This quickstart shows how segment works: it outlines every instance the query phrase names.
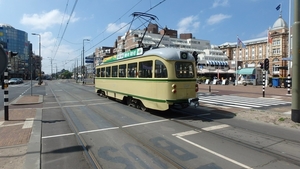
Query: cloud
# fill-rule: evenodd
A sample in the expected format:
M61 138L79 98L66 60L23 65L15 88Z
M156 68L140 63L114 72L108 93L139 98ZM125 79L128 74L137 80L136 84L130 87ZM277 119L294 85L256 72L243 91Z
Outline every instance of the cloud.
M219 14L214 15L210 16L208 20L207 21L208 24L211 25L219 23L225 19L231 18L231 16L229 15Z
M182 33L193 33L198 27L199 29L200 22L198 21L198 17L196 16L190 16L186 17L179 21L178 25L177 23L178 28L177 30L179 34Z
M220 6L224 7L229 5L228 0L215 0L213 4L212 8L216 8L216 7Z
M55 9L46 13L45 12L41 14L23 14L23 16L20 22L24 25L30 26L33 28L31 29L42 30L46 30L46 29L55 25L60 25L62 22L65 23L69 20L69 16L62 13L59 10ZM75 14L71 17L70 22L75 22L80 19L79 18L75 18Z
M121 22L123 23L117 24L113 23L109 23L106 28L106 32L111 33L113 33L117 31L123 32L123 33L127 31L128 26L127 23Z

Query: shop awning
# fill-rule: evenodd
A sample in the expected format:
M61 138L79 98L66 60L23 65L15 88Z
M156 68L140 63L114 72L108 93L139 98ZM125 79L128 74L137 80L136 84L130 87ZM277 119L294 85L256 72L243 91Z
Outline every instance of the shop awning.
M246 75L255 74L255 68L245 68L238 70L238 72L237 73L242 75Z

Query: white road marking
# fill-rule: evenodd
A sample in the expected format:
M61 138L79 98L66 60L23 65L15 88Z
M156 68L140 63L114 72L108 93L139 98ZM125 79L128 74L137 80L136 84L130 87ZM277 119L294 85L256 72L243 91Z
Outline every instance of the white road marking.
M217 106L221 105L224 106L228 105L230 107L234 107L246 109L251 109L251 107L247 107L243 106L232 105L224 104L216 103L216 101L206 101L202 100L199 102L209 103L213 105Z
M191 135L196 134L202 132L200 131L191 130L189 131L184 132L173 134L171 135L175 136L179 136L179 137Z
M225 124L220 124L222 125L218 125L209 127L201 128L206 131L210 131L224 128L229 127L231 127L229 125Z
M60 103L69 103L78 102L80 101L60 101Z
M22 122L20 123L16 123L12 124L2 125L0 127L6 127L10 126L23 125L25 123Z
M104 99L91 99L89 100L82 100L83 102L94 101L100 101Z
M148 122L140 123L135 124L122 126L122 128L125 128L135 126L143 125L147 124L156 123L167 121L170 121L167 119L163 120L152 121Z
M98 103L86 104L89 105L96 105L109 104L116 104L118 102L101 102L103 103Z
M210 153L224 159L244 168L248 169L252 169L252 168L246 165L232 159L216 152L202 146L190 141L179 136L175 136L178 138L188 143L197 147Z
M104 131L116 129L119 129L119 127L110 127L112 128L107 128L101 129L91 130L79 132L77 133L80 134L88 133L95 132Z
M55 135L49 136L45 136L41 138L43 139L52 138L66 136L73 135L76 133L69 133L65 134Z
M33 124L34 118L26 118L26 119L22 128L23 129L28 128L32 128Z
M4 122L5 121L0 121L0 127Z

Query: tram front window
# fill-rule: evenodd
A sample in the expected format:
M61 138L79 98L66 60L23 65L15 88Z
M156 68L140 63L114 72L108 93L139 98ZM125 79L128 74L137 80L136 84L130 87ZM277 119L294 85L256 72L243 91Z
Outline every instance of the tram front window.
M176 77L179 78L193 78L194 76L194 70L193 63L189 62L177 62L175 63L175 67Z

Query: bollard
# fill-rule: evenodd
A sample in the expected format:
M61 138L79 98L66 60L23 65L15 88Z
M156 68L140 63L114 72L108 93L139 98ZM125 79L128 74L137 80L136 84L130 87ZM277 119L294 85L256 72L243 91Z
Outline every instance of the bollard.
M287 81L287 91L289 95L290 93L290 81L291 83L290 78L290 74L288 74Z
M8 86L8 70L6 69L4 73L4 111L5 121L9 120L9 97L8 93L9 95Z
M262 84L263 84L262 92L262 96L265 97L265 71L263 71L263 80Z
M211 92L211 86L209 84L209 92Z

